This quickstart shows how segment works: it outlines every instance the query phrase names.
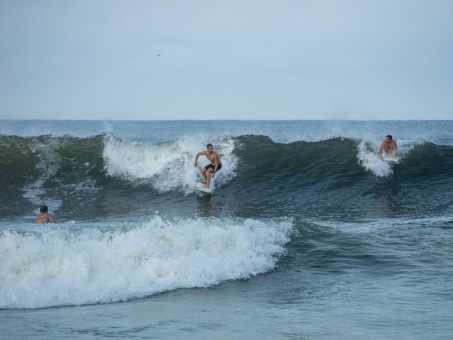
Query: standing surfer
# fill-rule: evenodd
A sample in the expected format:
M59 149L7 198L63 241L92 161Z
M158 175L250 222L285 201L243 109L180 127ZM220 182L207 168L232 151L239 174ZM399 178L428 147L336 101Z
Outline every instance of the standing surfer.
M207 144L207 151L201 151L197 154L195 159L194 166L197 167L197 161L200 155L205 155L211 163L201 169L201 173L204 178L203 185L204 188L210 188L211 173L213 179L216 172L221 169L222 165L217 153L213 151L213 147L212 144Z

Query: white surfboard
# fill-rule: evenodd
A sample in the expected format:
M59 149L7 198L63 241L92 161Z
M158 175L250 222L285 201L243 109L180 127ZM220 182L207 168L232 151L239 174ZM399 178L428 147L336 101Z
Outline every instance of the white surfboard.
M211 188L207 188L203 187L204 183L199 183L201 182L197 183L196 188L197 190L207 193L211 193L212 191L212 183L210 187Z
M399 161L398 157L392 156L383 156L382 160L387 162L390 163L397 164Z

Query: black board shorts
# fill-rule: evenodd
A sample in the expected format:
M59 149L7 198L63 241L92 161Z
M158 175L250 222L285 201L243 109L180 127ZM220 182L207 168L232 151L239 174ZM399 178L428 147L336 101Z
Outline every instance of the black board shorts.
M213 164L209 164L203 168L207 169L205 170L212 169L214 170L215 169L215 165ZM222 167L222 164L220 163L219 162L217 169L218 172Z

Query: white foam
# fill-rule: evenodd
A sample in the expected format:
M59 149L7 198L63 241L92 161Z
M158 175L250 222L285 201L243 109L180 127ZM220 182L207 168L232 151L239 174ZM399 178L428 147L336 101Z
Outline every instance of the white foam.
M53 306L104 303L143 297L177 288L204 287L218 284L226 280L244 279L270 270L275 267L278 257L285 253L284 245L288 242L293 226L291 221L258 220L254 219L191 219L171 222L155 217L148 223L134 227L119 227L104 231L94 226L79 229L77 233L61 226L57 230L44 226L38 231L19 234L5 230L0 239L0 308L36 308Z
M365 141L361 141L358 147L359 151L358 155L359 163L366 169L374 174L379 177L385 177L391 175L393 172L392 166L388 162L382 161L377 153L375 146L371 147ZM379 145L376 147L379 148Z
M103 159L108 176L118 177L136 183L149 183L161 192L173 190L180 190L187 194L195 191L195 184L200 177L199 170L210 162L204 157L199 158L199 166L194 168L194 159L198 152L207 148L195 137L184 136L175 141L149 145L118 139L109 134L104 141ZM222 169L216 176L216 183L218 187L234 177L238 158L233 154L234 148L234 141L229 138L223 138L213 142L215 149L222 161Z
M371 172L375 175L379 177L385 177L389 176L393 174L393 170L394 164L381 160L378 153L379 147L381 142L377 141L361 140L358 145L358 158L359 164L363 166L367 170ZM405 155L416 145L424 143L422 140L415 141L397 140L398 146L398 163L404 161Z

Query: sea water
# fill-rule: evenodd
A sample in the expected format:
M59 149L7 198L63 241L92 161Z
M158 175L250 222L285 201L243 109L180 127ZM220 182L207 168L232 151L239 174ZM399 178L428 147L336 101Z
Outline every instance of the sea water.
M2 121L0 132L0 179L2 188L0 218L0 337L5 339L92 338L234 338L373 339L392 338L415 339L450 339L453 335L451 312L453 308L453 199L453 121L29 121ZM224 165L215 178L212 194L196 192L195 185L201 178L200 169L209 162L201 157L194 167L195 154L211 143ZM381 162L376 151L387 133L398 143L399 163ZM41 204L47 204L59 224L37 225L33 222Z

